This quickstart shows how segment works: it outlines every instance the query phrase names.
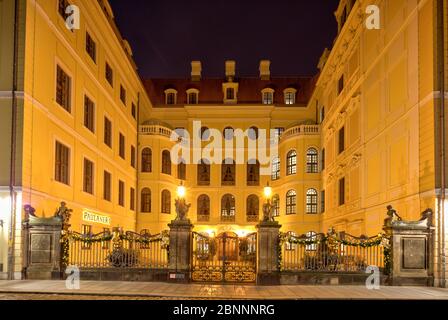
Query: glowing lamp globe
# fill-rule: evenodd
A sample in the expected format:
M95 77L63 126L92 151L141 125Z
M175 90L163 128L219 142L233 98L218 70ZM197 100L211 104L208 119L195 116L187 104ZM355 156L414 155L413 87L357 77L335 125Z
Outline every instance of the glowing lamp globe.
M267 199L271 199L270 198L272 194L272 188L270 186L266 186L265 188L264 186L264 195Z
M177 194L179 198L184 198L186 193L186 188L182 185L181 185L177 187Z

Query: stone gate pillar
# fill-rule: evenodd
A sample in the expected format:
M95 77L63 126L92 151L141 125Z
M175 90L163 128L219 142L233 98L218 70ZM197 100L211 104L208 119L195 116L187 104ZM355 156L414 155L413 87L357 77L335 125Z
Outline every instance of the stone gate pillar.
M281 249L279 242L279 230L281 226L277 221L261 221L256 227L258 231L257 238L257 284L279 284L280 280L279 269L279 253Z
M192 247L192 232L193 226L189 220L174 220L168 225L170 229L169 236L169 281L183 282L187 282L190 278Z
M423 212L420 220L416 221L404 221L391 206L388 206L388 218L385 220L383 228L390 239L390 258L391 264L389 270L389 284L394 285L418 285L433 286L433 281L432 251L433 241L432 210L428 209Z
M30 206L25 207L26 216L23 224L24 232L23 236L24 238L24 277L28 279L36 279L47 280L60 278L60 243L63 221L61 217L56 216L48 218L42 218L34 216L34 209Z

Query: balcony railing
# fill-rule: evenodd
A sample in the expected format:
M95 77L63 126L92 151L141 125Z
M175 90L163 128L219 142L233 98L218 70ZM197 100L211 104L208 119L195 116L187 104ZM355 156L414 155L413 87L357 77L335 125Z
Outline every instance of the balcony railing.
M140 125L140 134L145 135L157 135L164 136L170 138L172 133L172 130L164 126L160 125Z
M299 125L292 127L285 130L283 134L281 136L280 140L283 141L288 138L295 136L304 135L318 135L320 132L320 126L318 125Z

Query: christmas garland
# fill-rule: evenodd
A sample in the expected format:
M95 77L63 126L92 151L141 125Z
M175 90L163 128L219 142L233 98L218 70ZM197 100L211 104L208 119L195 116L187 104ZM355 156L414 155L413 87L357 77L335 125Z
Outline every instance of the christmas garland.
M324 243L332 243L341 244L347 246L366 248L383 245L384 263L385 263L384 268L386 274L389 274L392 265L390 243L389 237L383 233L379 233L376 237L364 240L361 239L355 242L347 240L340 239L333 235L325 235L321 237L314 237L314 239L301 239L297 237L289 235L286 233L280 233L278 239L278 270L282 272L283 264L282 247L284 243L303 245L312 245Z

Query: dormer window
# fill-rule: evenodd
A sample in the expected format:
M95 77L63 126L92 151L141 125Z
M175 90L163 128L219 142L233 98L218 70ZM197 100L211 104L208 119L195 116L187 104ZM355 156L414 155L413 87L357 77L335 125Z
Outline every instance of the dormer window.
M297 90L293 88L288 88L284 90L284 96L285 104L290 105L297 103L295 102L296 98L296 94Z
M274 90L270 88L266 88L262 90L262 103L266 105L272 105L273 103L274 94Z
M233 104L237 103L237 97L238 87L238 83L234 82L227 82L222 84L223 88L224 99L224 103L229 104Z
M165 90L165 101L167 105L173 105L177 103L177 91L174 89L169 89Z
M194 104L198 104L198 97L199 91L196 89L189 89L186 91L187 95L187 104L194 105Z

